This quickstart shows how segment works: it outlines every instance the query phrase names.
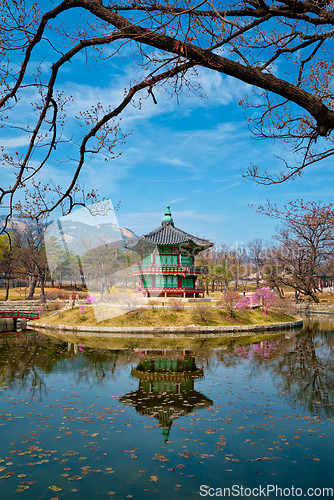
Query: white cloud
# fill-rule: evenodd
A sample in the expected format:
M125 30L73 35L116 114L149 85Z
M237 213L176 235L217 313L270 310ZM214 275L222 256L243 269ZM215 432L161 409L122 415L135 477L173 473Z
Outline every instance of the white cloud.
M29 144L29 138L25 135L20 135L20 136L13 138L1 138L0 142L1 146L2 146L9 149L16 149Z

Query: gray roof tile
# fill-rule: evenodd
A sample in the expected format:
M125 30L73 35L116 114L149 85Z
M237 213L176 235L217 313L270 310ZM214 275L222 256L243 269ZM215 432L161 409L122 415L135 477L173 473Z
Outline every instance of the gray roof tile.
M178 228L174 227L174 223L171 221L163 221L160 227L155 229L149 233L138 238L129 240L126 245L128 249L134 249L141 243L147 243L153 245L176 245L187 242L193 242L195 246L201 247L204 249L214 245L208 240L196 237Z

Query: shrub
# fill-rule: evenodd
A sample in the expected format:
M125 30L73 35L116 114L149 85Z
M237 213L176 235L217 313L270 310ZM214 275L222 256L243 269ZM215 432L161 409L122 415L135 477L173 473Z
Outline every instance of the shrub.
M81 305L80 307L79 316L79 320L80 322L84 321L87 317L86 314L86 310L85 305Z
M148 302L150 307L151 307L152 311L156 311L161 304L159 301L155 301L150 299Z
M87 304L94 304L98 301L97 300L96 296L87 296L86 298Z
M254 291L253 298L253 300L258 301L263 308L263 315L267 317L268 310L272 310L277 309L280 302L280 300L277 294L268 287L262 287L261 289L257 289L255 293Z
M69 293L63 290L51 290L53 291L46 292L45 295L47 300L54 300L58 299L65 300L69 298Z
M209 322L212 318L212 314L211 309L208 305L202 304L197 304L192 310L192 317L195 322L200 323L205 323Z
M239 309L240 310L244 310L249 308L249 297L241 295L235 291L229 290L224 293L218 301L218 305L223 307L224 310L227 311L232 318L235 318L235 311Z
M169 308L170 310L175 312L179 312L184 310L184 304L174 299L171 299L169 302Z
M50 311L55 311L61 309L61 308L63 304L59 302L54 302L52 303L48 303L46 306L46 310L52 312Z

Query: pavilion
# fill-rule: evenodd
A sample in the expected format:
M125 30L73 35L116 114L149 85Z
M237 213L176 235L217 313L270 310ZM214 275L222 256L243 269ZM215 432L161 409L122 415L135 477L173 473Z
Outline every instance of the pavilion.
M130 250L137 252L141 258L141 264L133 269L135 284L134 292L143 294L147 297L153 296L160 297L199 297L205 290L196 285L196 279L204 273L204 268L195 266L195 258L198 253L214 245L206 239L199 238L175 227L169 204L167 208L160 226L149 233L137 238L128 240L126 247Z

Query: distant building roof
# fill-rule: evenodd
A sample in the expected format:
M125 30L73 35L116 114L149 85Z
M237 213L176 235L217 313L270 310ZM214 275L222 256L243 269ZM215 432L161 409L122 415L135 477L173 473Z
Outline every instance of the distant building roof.
M208 240L196 237L174 226L174 222L170 210L170 206L168 205L160 226L152 231L138 238L135 238L127 241L126 247L131 250L139 250L147 245L178 245L184 243L189 243L190 246L197 247L199 251L206 249L214 245Z

